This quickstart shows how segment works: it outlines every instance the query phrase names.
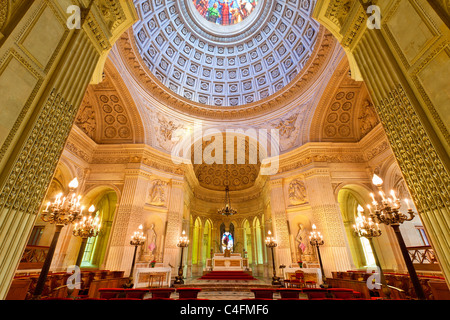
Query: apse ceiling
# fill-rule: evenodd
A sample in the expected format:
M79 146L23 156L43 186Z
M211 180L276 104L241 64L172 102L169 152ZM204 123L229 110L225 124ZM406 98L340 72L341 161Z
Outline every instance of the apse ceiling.
M256 6L246 19L236 24L225 25L208 21L201 14L195 5L198 1L188 0L168 1L156 0L135 0L134 2L141 19L133 26L133 30L136 46L147 68L159 81L176 94L194 102L215 107L238 106L252 103L267 98L287 86L300 72L310 57L316 43L319 24L310 17L316 1L310 0L277 1L259 0ZM216 1L199 1L199 4L210 5Z
M257 143L247 137L240 139L234 136L225 134L219 139L222 141L216 141L217 137L213 137L209 140L205 140L200 144L195 144L191 151L191 161L193 165L194 172L201 186L207 189L220 191L224 191L227 185L231 191L243 190L253 186L259 174L261 164L258 157L259 151L259 147ZM196 164L195 153L203 155L201 163ZM205 159L205 154L214 158L214 163L208 165L208 160Z

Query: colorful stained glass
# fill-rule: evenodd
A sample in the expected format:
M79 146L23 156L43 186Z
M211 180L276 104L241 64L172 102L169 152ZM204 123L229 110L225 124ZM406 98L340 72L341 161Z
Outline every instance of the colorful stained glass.
M192 0L194 5L199 13L207 20L213 23L224 25L233 25L238 23L242 21L248 17L255 9L258 3L258 0Z

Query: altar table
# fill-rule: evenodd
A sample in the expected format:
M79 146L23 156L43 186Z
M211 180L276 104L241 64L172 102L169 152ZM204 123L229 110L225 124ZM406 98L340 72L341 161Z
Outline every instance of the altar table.
M287 280L291 279L291 275L293 276L297 270L303 271L304 275L305 281L315 281L319 286L322 282L322 276L320 268L302 268L296 267L298 268L284 268L283 271L283 277L286 281Z
M150 277L159 275L163 277L163 286L170 287L171 283L171 275L172 269L169 267L156 267L154 268L137 268L134 274L134 288L147 287L149 286Z
M244 263L246 259L243 259L239 253L231 253L229 257L225 257L225 255L220 253L216 253L213 258L212 261L212 270L215 271L239 271L244 270L244 268L248 266Z

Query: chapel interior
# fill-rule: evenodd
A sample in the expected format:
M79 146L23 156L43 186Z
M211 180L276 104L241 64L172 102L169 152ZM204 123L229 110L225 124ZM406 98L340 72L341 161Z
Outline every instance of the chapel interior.
M0 0L0 300L67 299L273 299L450 300L450 89L448 85L450 70L450 3L444 0L92 0Z

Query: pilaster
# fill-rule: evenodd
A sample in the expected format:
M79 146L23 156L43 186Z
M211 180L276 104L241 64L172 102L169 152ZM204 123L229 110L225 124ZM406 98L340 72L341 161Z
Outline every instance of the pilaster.
M283 191L283 179L270 180L270 200L272 212L272 225L274 230L272 230L278 244L275 255L277 264L279 265L283 264L287 266L291 264L291 254L289 238L289 233L287 221L287 216L285 204L285 197ZM265 234L262 238L263 244L266 236Z
M312 222L323 235L325 244L320 247L325 275L330 278L332 271L346 271L352 268L352 261L341 212L334 196L329 169L327 168L316 168L305 172L305 183L307 187L308 197L312 210Z

